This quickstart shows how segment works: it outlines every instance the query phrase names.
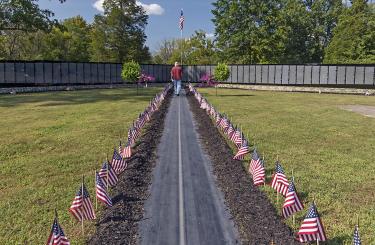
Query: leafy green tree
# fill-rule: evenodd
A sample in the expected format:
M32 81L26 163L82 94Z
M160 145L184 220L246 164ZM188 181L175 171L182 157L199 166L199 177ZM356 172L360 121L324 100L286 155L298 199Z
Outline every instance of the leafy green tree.
M141 67L138 63L134 61L129 61L131 62L125 62L123 65L121 76L123 80L128 81L135 83L136 81L137 85L137 96L138 94L138 90L139 84L138 82L141 76Z
M194 33L189 39L183 39L185 40L178 39L164 40L159 47L157 52L153 58L154 62L160 64L172 64L176 61L180 61L182 54L183 56L183 65L206 64L212 64L217 63L218 59L217 55L218 51L212 39L208 37L204 31L200 30Z
M331 42L326 49L326 52L324 60L325 63L375 63L375 9L374 5L369 4L364 0L354 0L351 7L346 10L340 18L337 26L334 30L334 35Z
M87 24L85 20L80 16L76 16L65 20L61 23L61 27L53 27L51 31L45 35L44 39L43 58L49 60L58 60L81 61L79 62L89 61L89 48L90 40L89 36L90 28Z
M214 77L216 81L217 82L221 82L226 81L229 77L230 75L230 71L228 66L224 63L218 63L214 71ZM215 86L216 88L216 96L217 94L217 86Z
M140 62L148 62L151 58L148 47L145 46L146 36L144 31L147 24L148 17L145 13L142 7L137 5L135 0L105 0L103 6L105 11L103 16L96 16L94 22L92 35L97 34L99 38L98 40L92 39L91 47L90 49L93 56L91 60L96 60L99 58L106 58L104 61L121 62L128 60L134 60Z
M342 5L341 0L242 0L235 1L224 0L217 0L214 4L213 14L218 48L223 51L221 57L224 61L232 63L292 63L321 62L323 58L324 50L332 37L332 30L335 26L342 9Z
M48 30L53 25L58 22L55 20L49 19L54 16L53 12L49 10L40 9L37 3L37 0L0 0L0 31L20 30L29 32L31 31L44 30ZM66 0L59 0L60 2L64 2Z

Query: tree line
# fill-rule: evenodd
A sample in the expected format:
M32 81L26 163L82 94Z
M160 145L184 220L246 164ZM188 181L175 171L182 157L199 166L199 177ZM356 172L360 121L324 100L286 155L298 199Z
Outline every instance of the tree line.
M364 0L343 1L339 0L217 0L213 3L212 15L215 28L215 36L208 36L203 30L197 30L190 38L163 40L152 56L145 43L146 39L145 30L148 18L142 7L138 6L135 0L104 0L104 13L95 16L93 23L88 23L80 16L69 18L59 22L53 18L54 14L49 10L40 9L36 0L0 0L0 59L39 60L57 60L107 62L122 62L132 60L142 63L164 63L171 64L182 59L184 64L212 64L223 62L236 64L265 63L375 63L375 3ZM51 0L56 1L65 2L65 0Z
M105 0L104 5L104 14L95 15L93 23L88 23L80 16L69 18L59 22L53 18L55 14L49 10L40 9L36 0L0 0L0 59L13 60L64 60L84 62L88 61L99 62L122 62L126 60L134 60L140 62L148 62L152 59L149 50L145 44L146 36L144 31L148 21L148 17L142 8L136 4L136 0ZM65 0L53 0L56 1L65 2Z
M272 63L375 63L375 4L364 0L343 1L339 0L218 0L213 3L213 22L215 26L215 35L213 39L209 37L202 31L197 31L191 38L183 40L179 39L163 41L154 57L154 63L171 63L179 58L182 53L185 64L212 64L222 61L235 64Z

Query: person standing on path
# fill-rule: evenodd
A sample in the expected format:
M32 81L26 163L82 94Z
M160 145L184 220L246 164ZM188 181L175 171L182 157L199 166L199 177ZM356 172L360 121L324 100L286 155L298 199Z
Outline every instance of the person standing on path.
M173 81L174 85L174 90L176 95L179 96L179 93L181 88L182 72L182 68L180 67L178 62L175 62L175 64L173 68L171 70L171 80Z

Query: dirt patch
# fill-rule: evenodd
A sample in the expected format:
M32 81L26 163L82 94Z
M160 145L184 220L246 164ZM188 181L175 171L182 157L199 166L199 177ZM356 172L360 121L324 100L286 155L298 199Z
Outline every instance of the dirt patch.
M156 150L163 132L163 128L165 118L170 102L172 92L169 92L159 111L154 113L149 124L134 150L135 153L129 161L129 167L119 177L119 181L115 188L111 191L112 200L114 204L112 208L103 210L100 218L98 218L96 226L96 232L87 242L87 244L136 244L138 237L138 222L143 218L144 208L144 203L149 195L149 188L152 178L152 171L156 162Z
M198 126L198 131L204 144L205 149L213 164L214 171L219 187L224 194L225 200L239 232L242 244L252 244L261 245L265 244L269 245L273 239L275 244L280 245L301 244L295 240L292 231L282 220L264 193L254 186L250 177L241 163L232 159L234 154L226 141L220 133L204 110L200 109L199 105L194 97L188 92L188 98L190 106Z
M370 117L375 118L375 106L356 105L355 105L342 105L344 106L340 106L340 108L346 110L358 113L367 117Z

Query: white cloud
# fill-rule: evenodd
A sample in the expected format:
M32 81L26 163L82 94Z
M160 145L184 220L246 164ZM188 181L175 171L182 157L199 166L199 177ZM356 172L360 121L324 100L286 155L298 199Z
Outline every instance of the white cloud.
M165 10L158 4L145 4L139 1L136 1L136 4L142 7L148 16L149 15L160 15L164 14ZM93 5L94 8L101 12L104 12L104 10L103 6L104 0L97 0Z
M94 8L101 12L104 12L104 10L103 6L104 0L97 0L93 5Z
M164 14L164 9L158 4L145 4L139 1L136 1L137 5L142 6L142 7L145 11L147 15L160 15Z

